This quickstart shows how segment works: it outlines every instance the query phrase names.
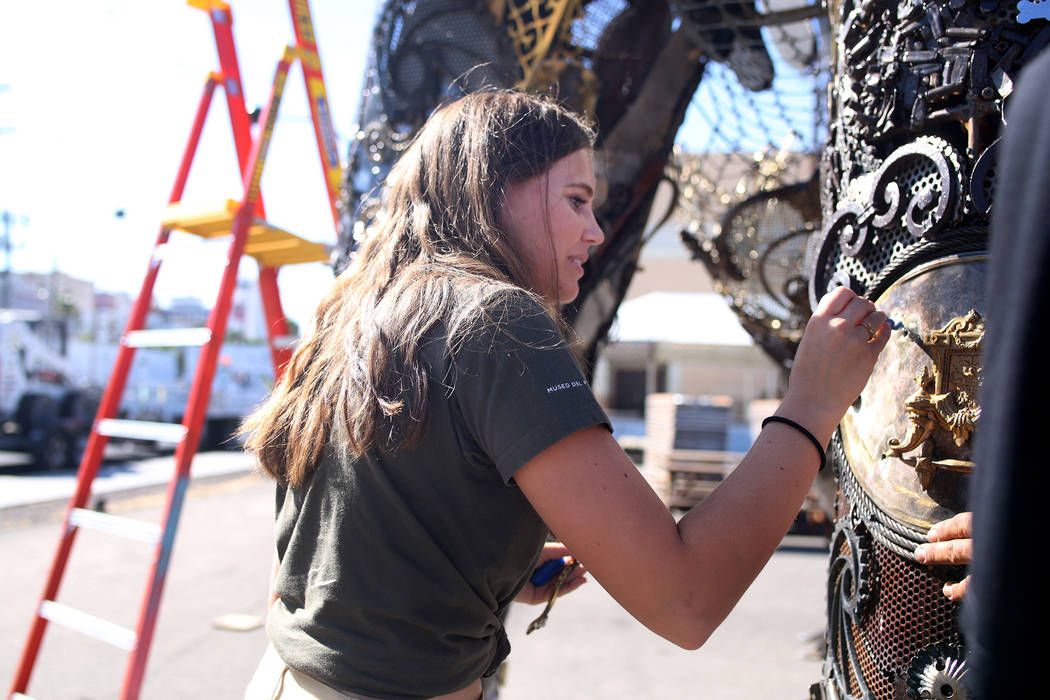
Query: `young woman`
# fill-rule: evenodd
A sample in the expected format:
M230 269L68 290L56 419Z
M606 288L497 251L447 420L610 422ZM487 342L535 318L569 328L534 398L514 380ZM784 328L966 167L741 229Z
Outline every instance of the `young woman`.
M786 398L747 456L711 497L677 523L617 444L564 338L556 307L575 298L588 252L604 238L592 211L596 188L590 129L576 117L547 100L515 92L487 92L467 96L436 111L386 179L378 226L322 303L273 396L247 423L250 448L278 483L276 535L278 567L267 629L271 644L248 695L306 697L479 698L483 679L510 651L500 618L511 601L542 602L549 591L528 583L537 564L570 551L638 621L680 646L697 649L725 617L773 552L795 516L823 458L822 449L850 402L858 396L890 332L882 312L844 288L829 294L818 306L798 352ZM543 546L550 528L566 546ZM583 583L581 566L563 591Z

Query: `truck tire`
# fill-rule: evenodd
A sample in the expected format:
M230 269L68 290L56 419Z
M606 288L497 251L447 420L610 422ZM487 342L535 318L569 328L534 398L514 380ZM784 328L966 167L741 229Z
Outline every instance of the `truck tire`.
M77 432L69 434L68 438L66 454L66 468L79 469L80 462L87 445L90 430L82 430Z
M64 468L68 465L69 449L69 437L62 428L59 416L59 405L53 398L43 395L30 394L22 397L17 410L17 418L27 442L29 452L33 458L34 464L38 470L47 471Z
M58 415L71 431L78 431L85 428L90 428L98 409L99 399L97 393L87 389L86 391L72 391L64 395L59 403Z
M52 471L70 467L71 441L68 435L59 428L52 428L41 439L33 444L32 451L35 467L41 471Z
M64 395L59 403L59 420L65 432L67 439L66 467L74 469L78 467L89 437L91 427L96 416L100 399L98 391L90 389L71 391Z
M27 394L21 397L16 413L16 420L20 424L22 434L33 440L33 433L50 431L58 422L59 415L58 406L55 400L48 396L37 394ZM42 433L39 437L43 437Z

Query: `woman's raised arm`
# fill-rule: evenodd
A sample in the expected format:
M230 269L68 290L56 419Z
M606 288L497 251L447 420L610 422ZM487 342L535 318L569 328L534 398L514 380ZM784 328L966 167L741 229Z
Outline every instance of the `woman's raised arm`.
M515 480L548 526L626 610L656 633L685 648L699 648L723 620L775 550L798 511L821 461L813 443L797 429L781 423L772 423L763 430L742 462L707 499L677 522L606 429L595 426L575 432L538 454L515 473ZM815 311L795 359L787 394L776 414L800 423L824 445L851 402L859 395L891 331L884 316L868 301L843 288L827 294Z

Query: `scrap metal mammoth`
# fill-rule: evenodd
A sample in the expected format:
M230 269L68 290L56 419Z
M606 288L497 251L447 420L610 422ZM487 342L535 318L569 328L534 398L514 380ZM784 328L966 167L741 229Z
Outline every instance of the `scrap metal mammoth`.
M942 596L941 585L961 572L918 565L912 552L932 523L966 509L973 432L979 427L986 235L994 194L997 142L1018 70L1050 42L1050 3L1026 0L834 0L826 7L797 0L387 0L378 15L344 190L337 271L344 267L367 231L381 179L434 106L444 98L488 85L547 91L595 119L604 196L596 213L607 239L588 261L579 299L563 311L582 342L585 364L591 365L630 283L652 218L685 217L682 242L706 268L755 341L787 371L813 303L829 289L846 284L905 325L891 340L863 394L845 416L829 447L828 507L834 520L828 575L826 653L823 673L810 695L825 699L965 698L966 645L958 626L958 606ZM679 154L673 144L691 102L707 125L707 141L699 153ZM661 182L673 193L674 210L651 212Z

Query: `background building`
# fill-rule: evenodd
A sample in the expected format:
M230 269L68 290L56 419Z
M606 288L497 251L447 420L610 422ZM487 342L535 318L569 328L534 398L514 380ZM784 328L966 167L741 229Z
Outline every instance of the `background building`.
M688 222L678 213L653 234L641 251L638 266L616 320L594 369L593 389L603 405L627 425L643 416L646 394L669 392L695 396L725 395L732 399L734 421L745 422L749 402L779 396L782 374L779 366L766 356L743 329L725 299L714 291L713 282L704 265L691 259L678 234ZM663 191L652 209L658 217L667 209L670 192Z

